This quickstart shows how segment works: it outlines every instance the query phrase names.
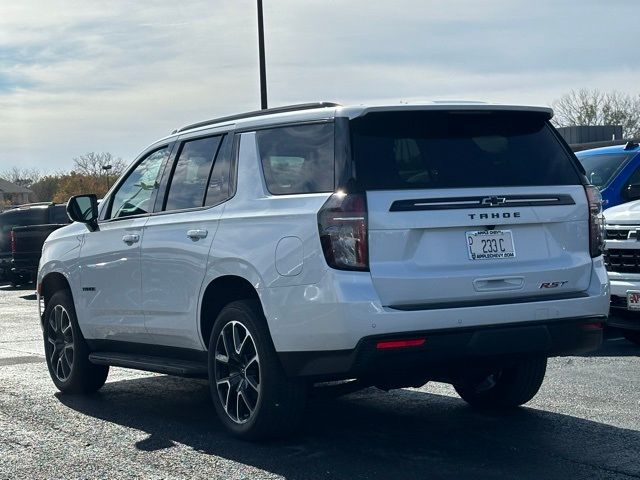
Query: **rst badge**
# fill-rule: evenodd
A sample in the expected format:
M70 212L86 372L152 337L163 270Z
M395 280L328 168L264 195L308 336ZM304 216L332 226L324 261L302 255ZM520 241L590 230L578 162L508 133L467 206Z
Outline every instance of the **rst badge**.
M542 289L550 289L562 287L568 283L568 281L555 281L553 282L544 282L540 283L539 288Z

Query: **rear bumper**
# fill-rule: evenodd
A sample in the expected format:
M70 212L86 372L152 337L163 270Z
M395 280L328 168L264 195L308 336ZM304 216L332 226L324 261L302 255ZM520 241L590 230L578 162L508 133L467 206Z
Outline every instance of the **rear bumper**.
M413 373L433 378L446 378L463 369L492 364L502 365L511 360L533 356L555 356L580 354L597 349L601 346L605 316L578 318L521 324L437 331L411 332L411 334L379 335L363 338L353 350L303 352L280 352L279 357L288 376L328 378L382 377L400 372L405 375ZM426 339L422 345L403 348L378 349L378 341L409 339Z
M478 295L478 301L473 304L465 303L426 306L422 309L400 310L382 305L368 272L348 272L329 269L318 284L258 289L276 352L352 351L364 338L376 336L411 335L415 332L429 332L455 330L460 332L470 329L542 322L552 323L570 319L589 317L607 317L609 310L610 298L608 278L601 257L594 260L590 284L585 291L564 295L560 292L551 296L522 299L507 298L501 302L484 301L488 296Z

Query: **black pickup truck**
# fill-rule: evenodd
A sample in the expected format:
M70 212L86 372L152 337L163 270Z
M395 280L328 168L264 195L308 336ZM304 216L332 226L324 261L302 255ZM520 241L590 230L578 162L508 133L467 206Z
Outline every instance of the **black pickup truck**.
M0 280L9 281L14 285L27 283L35 279L43 245L47 237L52 231L69 223L65 204L42 203L22 205L0 213Z

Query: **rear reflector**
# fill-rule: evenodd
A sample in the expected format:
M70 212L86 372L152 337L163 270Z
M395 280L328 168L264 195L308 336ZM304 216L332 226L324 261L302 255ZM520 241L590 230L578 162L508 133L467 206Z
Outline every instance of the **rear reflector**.
M581 325L580 328L585 331L600 330L604 328L604 323L602 322L594 322L592 323L586 323Z
M413 339L397 340L383 341L377 342L376 347L378 349L388 349L403 348L420 346L425 343L426 339L423 338L419 339Z

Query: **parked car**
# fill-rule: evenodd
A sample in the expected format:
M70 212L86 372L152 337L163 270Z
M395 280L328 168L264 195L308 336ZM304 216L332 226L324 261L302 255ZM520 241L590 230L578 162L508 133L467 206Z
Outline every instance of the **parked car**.
M600 189L603 200L603 208L610 208L629 201L640 199L640 144L629 142L625 145L619 145L580 151L576 155L584 167L589 182Z
M16 227L52 224L69 223L65 204L56 204L48 202L21 205L10 209L0 213L0 280L22 282L21 277L16 278L11 270L17 266L13 264L12 245L16 245L12 240L12 230ZM23 259L19 258L19 266Z
M479 408L507 408L527 403L542 385L548 357L589 351L598 348L609 307L608 281L602 258L603 239L600 196L550 123L551 109L471 103L342 107L327 103L278 108L208 121L184 127L145 149L97 206L95 195L72 197L67 208L74 224L54 231L46 241L38 275L38 294L48 369L55 385L63 392L92 392L103 386L111 365L209 379L214 407L225 428L239 437L256 439L289 433L301 422L308 388L316 382L355 379L356 386L377 386L384 389L423 385L430 380L450 382L465 401Z
M605 265L608 271L611 285L611 305L614 315L609 318L608 325L621 329L627 339L640 345L640 201L635 201L605 210L606 230Z

